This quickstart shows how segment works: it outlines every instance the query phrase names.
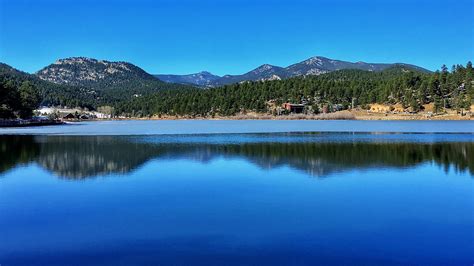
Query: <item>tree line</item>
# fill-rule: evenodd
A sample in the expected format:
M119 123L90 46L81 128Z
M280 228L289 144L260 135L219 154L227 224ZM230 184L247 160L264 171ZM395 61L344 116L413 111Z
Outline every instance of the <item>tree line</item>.
M0 67L0 118L28 118L39 105L56 106L81 107L96 110L102 106L110 106L115 110L113 114L134 117L143 117L155 115L164 115L212 117L216 115L227 116L249 112L268 113L275 113L275 108L286 102L295 103L302 103L309 107L316 113L322 111L324 106L338 105L345 109L355 105L363 107L373 103L400 104L414 112L420 111L425 104L432 103L436 114L448 108L462 111L470 108L474 98L474 72L471 61L464 65L455 65L450 70L445 66L433 73L426 73L403 66L397 66L378 72L359 70L340 70L317 76L303 76L282 80L245 82L208 89L197 88L181 85L160 83L160 90L147 90L149 84L137 86L135 81L126 81L114 90L101 90L85 87L60 85L41 80L35 76L3 66Z
M74 85L58 84L43 80L35 75L29 74L15 69L5 64L0 63L0 119L27 118L32 116L32 110L36 109L40 106L70 107L71 108L78 107L90 110L97 110L102 106L110 106L112 107L139 97L144 97L162 90L180 90L190 87L185 85L167 83L157 80L151 76L146 79L141 79L128 75L115 80L109 79L99 82L93 86L85 85ZM30 100L24 100L27 95Z
M1 79L0 82L0 118L8 119L19 118L29 118L32 116L33 112L38 106L40 102L40 96L38 91L32 83L28 81L24 81L20 83L16 83L12 80L5 80Z
M274 106L279 106L285 102L305 104L317 112L322 110L323 105L339 104L344 110L355 104L363 107L372 103L395 104L399 103L415 112L420 111L424 104L433 103L435 112L440 113L446 108L461 110L468 109L474 99L473 82L474 73L472 63L468 62L466 66L454 65L450 72L444 64L441 69L433 73L425 73L402 66L398 66L379 72L373 72L361 70L341 70L317 76L296 77L284 80L245 82L209 89L164 90L145 98L139 98L119 103L116 107L116 113L128 116L173 115L201 116L206 117L217 115L225 116L248 112L271 113Z

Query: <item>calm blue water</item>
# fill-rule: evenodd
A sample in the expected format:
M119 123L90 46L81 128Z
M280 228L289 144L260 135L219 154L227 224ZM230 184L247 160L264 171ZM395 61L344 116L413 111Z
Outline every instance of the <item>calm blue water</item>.
M272 122L246 121L217 122L195 121L160 123L156 122L98 122L66 127L30 128L1 131L10 135L0 135L0 265L7 265L472 265L474 257L474 136L471 123L421 123L417 126L411 123L375 124L363 122L351 124L358 130L349 131L345 124L322 121L314 123L283 121L281 125ZM313 128L339 132L268 133L272 131L319 131ZM222 130L231 134L201 134ZM398 133L360 133L364 131L384 132L389 131ZM415 132L436 132L432 133L406 133L410 127ZM266 133L239 134L254 131Z
M325 121L303 120L290 120L286 121L270 120L176 120L148 121L110 121L90 122L70 123L69 125L59 126L16 128L0 128L0 134L50 134L73 135L144 135L167 134L197 134L220 133L259 133L282 132L392 132L431 133L435 132L450 133L470 133L474 132L474 121L371 121L343 120Z

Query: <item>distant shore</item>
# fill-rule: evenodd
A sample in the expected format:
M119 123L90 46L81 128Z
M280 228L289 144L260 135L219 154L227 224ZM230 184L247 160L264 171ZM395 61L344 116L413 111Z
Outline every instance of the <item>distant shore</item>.
M412 114L406 113L393 114L389 113L386 114L382 113L372 113L364 111L354 111L355 119L358 120L442 120L449 121L447 120L467 121L474 120L474 116L470 114L463 115L452 113L439 114L435 115L424 113L416 113Z
M458 114L450 113L433 115L425 113L416 113L412 114L408 113L379 113L356 110L350 111L346 110L332 113L312 115L300 114L294 114L277 116L268 114L250 113L231 116L216 116L212 117L190 116L173 116L169 115L155 116L143 118L115 118L112 120L384 120L388 121L419 120L443 120L448 121L452 120L461 121L474 121L474 115L468 114L462 116Z
M65 124L65 122L61 120L28 120L16 119L14 120L0 120L0 128L3 127L28 127L45 126L60 125Z
M428 121L432 120L437 121L474 121L474 114L467 114L463 115L452 113L439 114L435 115L424 113L383 113L369 112L361 110L345 110L332 113L312 115L302 114L294 114L277 116L268 114L254 113L241 114L232 116L216 116L212 117L190 116L173 116L167 115L147 117L137 118L139 117L125 117L102 119L82 119L44 120L23 120L19 119L13 120L0 120L0 128L13 127L31 127L46 126L63 125L68 123L72 123L92 121L106 121L129 120L157 121L160 120L282 120L280 121L289 120L370 120L393 121Z

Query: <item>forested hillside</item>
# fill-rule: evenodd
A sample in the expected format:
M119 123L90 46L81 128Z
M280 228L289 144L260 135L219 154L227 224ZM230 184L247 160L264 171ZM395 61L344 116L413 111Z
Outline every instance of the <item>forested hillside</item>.
M434 73L426 73L404 66L396 66L380 72L357 70L341 70L317 76L309 76L292 78L285 80L246 82L206 90L198 89L191 89L159 92L147 98L140 98L119 104L116 109L119 114L138 116L159 115L185 115L198 116L231 115L244 112L257 112L268 113L272 112L272 107L277 106L285 102L302 103L312 107L315 112L321 111L323 105L334 104L340 104L343 108L347 108L353 103L362 106L372 103L383 103L392 104L399 103L415 112L420 110L423 104L433 103L435 107L435 112L441 112L445 108L468 108L474 97L473 86L472 82L474 74L471 61L466 66L458 65L453 67L450 72L444 65L441 70Z
M92 90L82 87L76 87L72 86L55 84L50 82L44 81L33 75L15 69L5 64L0 63L0 79L2 95L9 95L20 88L23 83L27 82L30 86L34 88L35 93L34 97L38 97L36 102L39 104L51 106L64 106L94 108L100 100L102 95ZM1 97L2 105L8 106L6 105L7 98ZM8 107L13 105L9 102Z
M86 108L92 110L104 105L115 106L122 102L130 101L134 98L145 97L149 94L155 93L160 90L175 89L183 89L190 88L189 86L174 84L169 84L158 80L145 72L136 71L141 74L137 76L122 74L121 75L115 74L113 67L108 69L109 72L114 72L114 74L96 82L93 82L86 78L84 82L68 82L65 78L64 71L56 68L47 76L39 76L20 71L0 62L0 106L2 114L1 118L26 117L29 111L23 112L24 105L19 97L21 95L30 97L28 109L36 109L39 105L48 106L77 107ZM80 75L81 71L68 72L71 75ZM68 64L67 67L74 69L74 65ZM129 69L134 69L130 66L125 66ZM19 93L23 90L23 94Z
M200 89L189 86L164 83L127 65L105 65L109 68L99 68L80 75L81 71L65 72L63 64L58 68L40 79L38 76L19 71L4 64L0 64L0 110L3 118L28 117L33 109L40 105L55 106L82 107L93 109L106 105L114 107L116 115L139 117L157 115L178 115L209 117L217 115L225 116L253 112L271 114L276 114L283 103L303 104L312 113L327 111L334 105L343 110L353 106L365 108L368 104L377 103L392 105L399 104L413 112L421 111L424 104L433 103L435 113L442 113L445 108L461 110L468 109L474 100L473 83L474 72L470 61L466 66L457 65L448 70L444 65L441 70L431 73L407 66L399 65L378 72L353 69L341 70L315 76L302 76L281 80L275 80L244 82L211 89ZM115 67L124 67L136 74L126 71L119 75ZM102 77L104 72L112 72L112 76ZM76 61L72 66L68 63L65 68L75 68ZM98 77L95 81L91 81L91 77Z
M5 118L9 119L18 118L28 118L32 116L33 110L37 108L40 98L37 89L33 86L31 82L27 81L22 82L18 84L11 80L4 80L0 79L0 118Z
M189 87L184 85L166 83L149 74L142 69L130 63L124 62L113 62L83 57L73 57L71 58L61 59L35 73L40 79L57 84L86 88L92 93L97 94L97 104L105 104L112 105L118 102L129 100L133 97L141 97L161 90L172 89L181 89Z

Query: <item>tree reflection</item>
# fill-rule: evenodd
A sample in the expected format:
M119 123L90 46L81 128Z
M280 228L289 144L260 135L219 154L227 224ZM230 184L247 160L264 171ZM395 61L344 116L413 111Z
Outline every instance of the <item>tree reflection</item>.
M30 162L34 162L61 178L80 179L111 174L126 174L152 159L176 159L181 158L194 160L205 163L218 157L233 158L243 158L265 169L286 166L303 171L312 176L325 177L335 172L378 167L411 167L428 162L433 162L445 169L453 168L459 172L467 171L474 176L474 142L426 143L402 142L395 143L351 142L257 142L247 141L240 143L223 144L215 143L193 143L184 141L148 142L146 136L137 142L135 138L102 136L0 136L0 174L19 165Z
M39 145L32 136L0 136L0 174L9 170L19 165L28 163L32 161L38 157L40 149Z

